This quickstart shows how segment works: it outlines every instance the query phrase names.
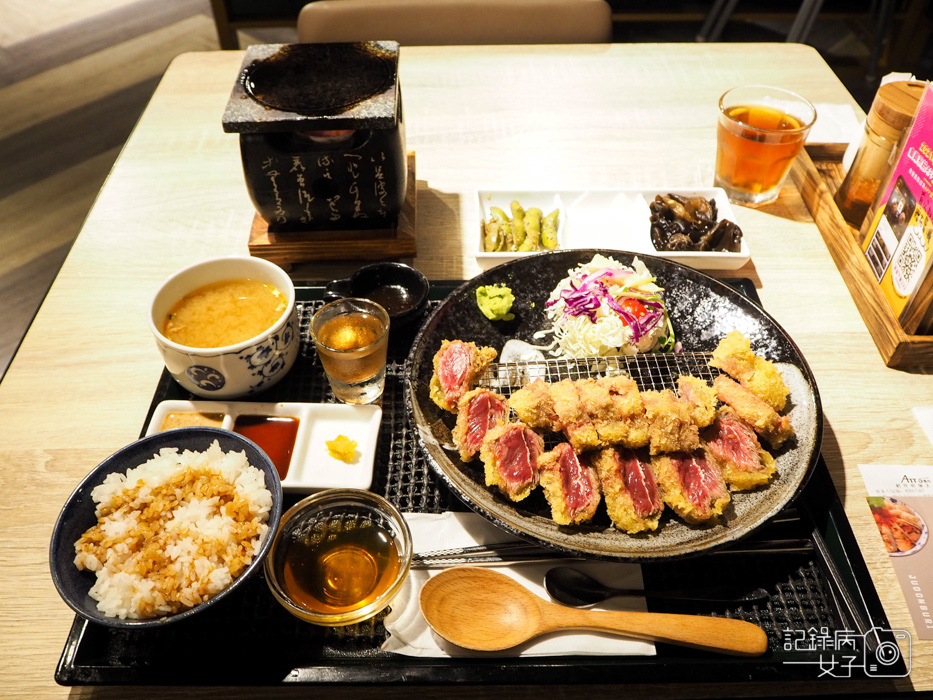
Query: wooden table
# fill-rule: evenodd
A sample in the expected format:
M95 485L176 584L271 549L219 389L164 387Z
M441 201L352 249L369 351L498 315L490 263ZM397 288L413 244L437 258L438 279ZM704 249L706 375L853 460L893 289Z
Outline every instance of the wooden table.
M70 690L56 686L52 676L74 615L57 596L48 573L47 552L52 525L64 500L88 470L139 433L163 365L145 322L148 303L158 284L175 269L210 256L245 253L253 212L241 175L237 137L222 132L221 116L242 59L239 51L181 55L170 67L114 169L0 388L0 682L3 693L33 698L66 696ZM709 187L712 182L717 97L727 88L751 81L783 85L818 102L857 105L813 48L775 43L403 49L401 64L409 148L417 152L419 253L413 263L433 279L469 278L480 270L472 254L476 189L570 189L640 187ZM930 464L930 445L910 411L933 400L933 377L885 368L798 192L789 184L776 204L760 209L737 208L736 217L747 236L754 260L734 274L754 279L763 303L799 345L817 377L825 414L824 454L893 627L914 632L907 607L868 510L859 463ZM933 690L933 643L913 640L911 677L895 682L898 689ZM631 697L716 696L724 689L662 684L625 690ZM294 271L297 279L332 279L354 265L316 265ZM490 689L423 688L424 697L487 697ZM363 690L340 688L310 691L332 697L361 697ZM806 691L806 687L742 688L758 695ZM219 689L207 694L250 698L251 690ZM577 697L580 689L548 688L550 697ZM404 697L411 689L379 689L379 697ZM517 697L539 696L540 689L504 689ZM93 694L123 697L125 688ZM139 694L163 697L174 693L138 690ZM591 688L584 692L619 692L619 688Z

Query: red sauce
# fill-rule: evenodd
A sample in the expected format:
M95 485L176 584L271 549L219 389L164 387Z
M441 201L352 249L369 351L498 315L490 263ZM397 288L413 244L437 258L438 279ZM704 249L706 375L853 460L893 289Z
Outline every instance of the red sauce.
M241 415L236 418L233 430L255 442L269 457L273 462L281 479L285 479L289 468L298 430L299 419L290 417L254 415Z

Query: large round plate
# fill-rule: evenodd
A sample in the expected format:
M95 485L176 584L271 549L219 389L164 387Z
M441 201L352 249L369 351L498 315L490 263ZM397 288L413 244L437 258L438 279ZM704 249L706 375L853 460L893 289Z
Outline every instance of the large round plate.
M822 435L822 412L817 388L811 371L796 345L776 321L758 306L723 283L691 268L648 255L639 255L662 287L672 322L685 351L712 351L724 335L736 328L751 340L753 351L777 363L791 389L787 412L797 435L776 452L777 476L767 487L748 492L734 493L731 505L716 523L692 527L667 511L657 531L633 536L612 528L603 504L589 525L573 527L560 526L551 519L549 507L539 488L521 502L513 503L493 488L485 487L482 462L462 463L449 437L456 417L434 405L429 396L429 384L433 371L433 358L443 339L471 341L500 351L511 337L540 345L533 333L550 326L545 317L545 302L556 285L571 269L601 253L629 266L636 255L619 251L582 249L551 252L505 263L487 271L460 286L432 313L415 339L406 378L406 400L423 451L431 467L462 501L498 526L526 540L570 554L633 561L668 559L704 552L744 537L782 509L800 490L817 459ZM490 322L476 306L475 288L497 282L509 286L516 297L513 322Z

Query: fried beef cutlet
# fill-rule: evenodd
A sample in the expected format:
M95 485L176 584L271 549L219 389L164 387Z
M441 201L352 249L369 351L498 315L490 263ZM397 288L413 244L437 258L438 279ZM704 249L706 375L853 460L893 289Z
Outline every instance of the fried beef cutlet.
M429 391L431 399L442 409L456 413L459 399L474 386L489 365L496 358L497 353L493 348L476 346L473 342L443 340L440 348L433 358L434 372L430 381Z
M609 516L616 528L630 534L657 529L664 507L657 481L649 461L635 451L625 448L607 448L592 454L590 458L598 473L601 487Z
M575 382L569 379L565 379L550 385L550 392L561 429L569 441L575 452L579 453L598 448L600 444L598 434L580 399L579 393Z
M554 402L551 396L550 387L546 382L539 378L534 380L512 394L508 401L509 405L516 414L519 420L532 428L557 431L561 428L554 406Z
M715 422L703 433L704 445L709 459L718 465L725 481L732 490L746 490L767 484L777 470L774 458L762 448L753 429L728 406L724 406L719 410Z
M724 375L720 375L713 381L719 400L731 407L739 417L745 421L775 449L779 447L788 439L794 435L794 430L788 416L781 416L763 400L741 385Z
M778 413L785 408L789 390L780 373L773 363L755 354L751 349L749 339L737 330L733 330L722 339L714 351L709 366L722 370L763 401Z
M485 482L487 486L496 486L513 501L520 501L527 497L539 482L539 459L544 449L544 442L540 435L524 424L515 422L495 427L488 431L481 447L480 453L485 469Z
M654 455L666 452L691 452L699 447L699 429L692 417L692 408L687 402L679 398L669 389L658 391L641 391L648 423L648 432L650 443L650 453Z
M552 519L560 525L576 525L589 521L595 513L600 501L600 488L598 476L594 468L582 462L568 443L560 443L550 451L544 454L539 461L539 470L540 482L547 500L551 507Z
M703 449L690 453L682 452L653 456L651 462L658 480L663 501L679 516L690 524L701 524L721 515L731 500L727 487L717 466L708 460Z
M705 428L713 422L716 416L717 397L715 389L702 379L687 375L680 375L678 379L678 391L680 398L684 400L690 405L692 419L699 428Z
M631 378L619 376L610 376L597 379L596 384L608 391L619 419L613 424L597 425L597 431L602 441L607 445L620 445L631 448L639 448L649 444L648 424L643 401L636 382Z
M479 388L470 391L463 395L458 402L457 419L452 434L453 440L458 449L462 462L470 461L478 454L485 436L489 429L508 422L508 407L505 397L484 388Z

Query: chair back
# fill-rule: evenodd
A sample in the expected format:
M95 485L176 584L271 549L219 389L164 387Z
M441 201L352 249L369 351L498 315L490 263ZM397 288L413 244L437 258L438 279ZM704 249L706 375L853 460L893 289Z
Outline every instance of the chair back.
M606 0L318 0L304 6L298 17L298 42L350 42L393 39L403 45L478 45L509 44L605 43L611 41L612 27L611 8Z

